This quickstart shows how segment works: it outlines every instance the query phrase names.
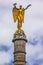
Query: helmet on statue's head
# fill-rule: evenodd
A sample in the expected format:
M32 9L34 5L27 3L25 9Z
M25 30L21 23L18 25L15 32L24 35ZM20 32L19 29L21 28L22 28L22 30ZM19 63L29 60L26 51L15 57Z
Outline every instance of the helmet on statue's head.
M22 8L22 5L20 5L20 8Z

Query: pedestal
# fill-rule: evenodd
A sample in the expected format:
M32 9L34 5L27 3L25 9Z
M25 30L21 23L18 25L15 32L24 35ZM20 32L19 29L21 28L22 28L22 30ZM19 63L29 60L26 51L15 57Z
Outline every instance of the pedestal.
M14 65L26 65L26 41L27 43L26 34L25 36L24 32L17 34L15 33L13 38L14 48Z

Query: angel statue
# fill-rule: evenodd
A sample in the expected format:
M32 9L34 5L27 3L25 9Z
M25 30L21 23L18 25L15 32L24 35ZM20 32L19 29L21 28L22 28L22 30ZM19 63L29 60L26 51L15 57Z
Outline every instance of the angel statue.
M25 10L29 9L27 8L31 6L31 4L29 4L26 8L22 8L22 6L21 4L19 8L16 7L17 3L12 4L14 5L13 10L12 9L13 14L14 22L18 21L18 26L17 24L18 31L17 29L16 33L20 33L24 30L21 29L22 25L23 22L24 24L24 16Z

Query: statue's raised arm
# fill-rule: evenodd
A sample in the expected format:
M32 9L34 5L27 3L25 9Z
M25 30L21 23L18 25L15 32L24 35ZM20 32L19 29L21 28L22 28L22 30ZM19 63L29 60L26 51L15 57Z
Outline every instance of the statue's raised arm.
M31 4L30 4L23 10L27 10L29 6L30 8Z

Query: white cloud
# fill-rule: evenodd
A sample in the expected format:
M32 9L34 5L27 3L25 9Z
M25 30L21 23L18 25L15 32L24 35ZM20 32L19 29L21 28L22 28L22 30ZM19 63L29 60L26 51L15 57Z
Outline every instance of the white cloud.
M33 38L37 39L37 41L39 42L35 43L34 40L33 41L31 40L31 42L34 42L32 43L29 42L27 45L26 43L26 51L27 55L26 56L27 64L32 65L30 64L34 65L34 63L39 65L43 64L42 62L43 60L43 46L41 41L43 40L41 37L43 34L40 34L40 31L38 34L37 33L35 37L34 35L28 38L30 39L34 39ZM34 43L37 45L33 45L33 43ZM39 64L39 62L40 62L40 63Z
M11 5L16 2L16 4L17 2L19 6L20 4L24 5L25 3L25 5L31 1L26 0L28 1L24 0L23 1L21 0L6 0L8 1L4 0L5 1L1 0L0 0L0 4L4 5L2 4L7 5ZM19 2L18 3L18 1L19 1ZM5 2L6 2L6 3L5 4Z
M17 26L15 25L15 27L14 27L14 23L11 18L13 18L10 14L12 14L11 12L8 11L7 12L1 12L2 16L0 21L0 44L11 45L12 42L12 39L13 39L13 35L16 28L15 27ZM12 17L10 18L10 17Z
M42 7L43 6L43 1L42 0L31 0L29 1L29 0L5 0L3 1L3 0L0 0L0 13L1 15L0 15L0 45L2 44L2 45L6 45L9 46L9 45L14 45L12 44L13 35L15 31L17 26L17 22L14 24L14 22L13 22L13 16L12 16L12 7L13 7L13 4L14 2L17 2L18 4L17 6L19 6L21 4L23 5L23 7L26 7L30 2L32 5L27 11L25 11L25 20L24 20L23 29L25 32L27 36L28 37L30 35L32 38L34 34L37 34L38 36L40 33L42 34L42 32L39 32L39 30L41 31L42 30L43 31L43 7ZM40 45L40 41L38 42L38 45L34 46L33 45L30 45L28 46L28 44L26 45L27 46L27 60L28 62L31 62L31 65L32 65L32 62L35 62L30 59L34 59L35 60L36 59L37 60L37 59L43 59L43 53L42 52L43 51L42 49L42 46ZM4 64L4 63L9 63L12 58L10 57L10 54L12 54L12 52L11 52L12 50L9 50L9 52L6 53L6 52L0 52L0 63ZM30 60L28 61L28 59ZM36 58L34 59L34 58ZM19 2L18 1L19 1ZM37 34L38 33L38 34ZM39 39L40 40L40 39ZM13 47L12 48L13 48ZM3 58L3 59L2 58ZM3 61L3 62L2 62Z
M23 28L26 33L28 35L28 34L31 34L39 30L39 29L43 28L43 19L40 19L40 18L42 18L43 16L42 16L43 15L43 8L42 7L43 6L43 2L40 1L39 0L32 0L32 1L29 1L28 0L26 2L24 2L24 0L21 2L21 0L20 0L20 2L18 2L18 0L16 1L21 4L22 3L23 4L23 7L25 7L25 5L27 5L28 4L28 2L30 2L33 5L25 12L25 21L24 21L25 23L23 24ZM6 3L3 3L3 1L1 1L3 3L2 6L6 6L6 9L7 7L11 7L11 9L10 8L8 8L9 9L9 11L8 10L5 10L6 11L6 14L5 13L1 13L5 15L2 15L3 17L1 17L2 18L2 21L4 25L8 25L6 26L7 27L9 28L11 27L13 30L17 30L15 29L16 26L15 26L16 24L13 24L13 18L12 18L12 14L11 11L12 11L12 6L8 6L11 5L11 2L13 4L16 0L14 1L14 0L11 1L11 0L8 0L6 1L6 0L4 0L4 2L6 2ZM39 18L39 19L37 17L39 17L39 15L41 15L41 17ZM10 4L8 5L8 3ZM5 22L7 22L6 24ZM26 27L28 27L28 29ZM24 3L26 3L24 4ZM23 2L23 3L22 2ZM19 5L19 4L18 4ZM7 6L6 5L7 5ZM3 9L4 10L4 9ZM4 21L4 22L3 21Z
M33 57L37 58L39 57L35 57L39 55L39 52L40 54L42 50L41 47L40 42L39 44L34 46L32 45L27 45L27 53L28 55L26 56L33 56Z
M7 52L3 51L0 51L0 65L3 65L8 64L12 61L13 63L13 46L12 44Z
M4 52L0 52L0 65L5 63L9 63L11 60L11 55L10 57L9 53Z

